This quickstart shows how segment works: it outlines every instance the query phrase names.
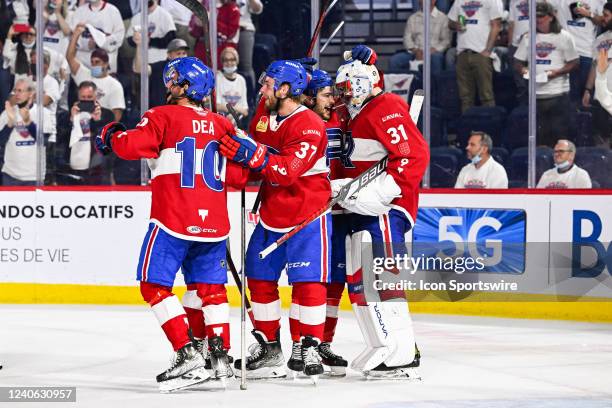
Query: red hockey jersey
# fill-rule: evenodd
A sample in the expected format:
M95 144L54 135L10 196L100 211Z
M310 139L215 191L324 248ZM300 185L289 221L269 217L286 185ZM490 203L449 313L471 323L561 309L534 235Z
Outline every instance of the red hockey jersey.
M152 202L150 219L171 235L183 239L197 241L221 241L228 236L230 227L228 219L225 184L227 179L230 184L239 184L247 177L247 172L237 165L227 161L219 152L219 139L226 134L235 134L235 129L228 120L217 114L201 108L175 105L166 105L147 110L135 129L114 135L112 142L113 151L121 158L129 160L147 158L151 173Z
M299 224L329 201L331 190L328 176L329 170L326 157L327 139L324 123L317 114L302 106L279 122L276 114L272 115L266 108L262 99L250 125L249 132L257 141L268 146L271 152L269 163L262 172L263 182L261 188L262 201L260 212L261 221L264 226L271 230L284 232Z
M401 189L401 197L396 198L391 204L393 208L403 211L414 224L418 207L418 198L419 186L429 161L429 149L422 135L410 117L408 104L399 96L389 93L384 93L375 97L366 104L355 118L349 122L353 148L349 156L350 165L342 167L341 174L336 177L354 178L388 154L389 158L387 173L391 175Z

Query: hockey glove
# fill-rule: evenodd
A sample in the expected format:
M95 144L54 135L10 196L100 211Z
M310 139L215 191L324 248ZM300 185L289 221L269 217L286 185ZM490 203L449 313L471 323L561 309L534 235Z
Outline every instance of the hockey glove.
M367 46L360 44L353 47L351 51L351 55L353 60L358 60L367 65L372 65L376 63L377 59L377 55L375 51L371 48Z
M358 191L339 203L344 208L352 212L363 215L372 216L377 216L388 213L391 208L391 202L396 198L401 196L401 190L391 175L385 173L381 174L375 179L367 185Z
M297 60L304 68L309 74L312 74L314 67L317 63L318 62L316 58L310 57L305 57Z
M104 126L99 134L96 136L95 143L96 148L101 154L106 155L110 154L112 151L112 146L111 141L113 134L126 131L127 129L123 123L113 121Z
M261 171L269 163L268 150L266 146L255 141L247 134L239 130L236 135L230 136L226 134L221 139L220 151L222 155L257 172Z

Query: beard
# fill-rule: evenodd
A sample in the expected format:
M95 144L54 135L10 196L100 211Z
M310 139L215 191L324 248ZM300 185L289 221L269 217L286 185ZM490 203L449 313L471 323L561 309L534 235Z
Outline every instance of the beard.
M331 117L332 107L331 105L326 105L320 106L322 105L316 105L314 108L314 112L320 116L324 121L328 121Z
M265 107L267 110L277 112L280 106L280 102L281 100L273 95L272 97L268 98L266 98L265 103Z

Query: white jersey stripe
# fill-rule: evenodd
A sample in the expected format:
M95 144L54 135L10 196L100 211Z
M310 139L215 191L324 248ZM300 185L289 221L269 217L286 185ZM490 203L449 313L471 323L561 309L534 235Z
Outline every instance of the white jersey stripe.
M355 147L353 152L351 156L351 161L362 161L375 162L380 160L388 154L387 149L379 141L371 139L354 138Z

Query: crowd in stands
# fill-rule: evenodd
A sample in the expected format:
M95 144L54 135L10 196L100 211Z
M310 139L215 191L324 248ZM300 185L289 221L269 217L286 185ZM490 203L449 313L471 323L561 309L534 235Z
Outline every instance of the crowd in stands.
M112 156L104 157L97 153L93 144L96 133L108 122L115 120L134 126L140 117L141 48L146 34L149 89L149 108L166 102L165 87L161 80L166 61L182 56L195 55L206 61L202 23L193 13L175 0L43 0L43 127L45 154L42 161L45 184L97 184L140 183L139 164L127 164ZM0 29L0 46L3 50L0 71L0 166L0 186L36 185L39 152L37 148L36 61L36 2L32 0L1 0L0 5L0 18L11 23ZM217 96L219 113L227 114L226 104L231 104L245 121L249 112L247 101L247 80L251 89L255 87L255 74L252 66L255 28L250 15L262 13L263 5L260 0L222 0L217 3L217 47L218 53ZM140 3L145 3L148 10L148 27L141 27ZM131 168L131 177L125 177Z
M450 3L435 0L431 2L430 31L432 87L432 187L486 188L527 187L528 106L528 89L530 56L529 31L529 0L456 0ZM535 62L537 137L536 179L539 187L570 188L612 187L612 154L610 147L612 136L612 73L609 62L612 58L612 0L547 0L536 2L536 49ZM404 33L404 49L390 57L388 73L410 73L421 80L424 42L423 11L409 14ZM581 169L574 160L589 169ZM467 157L460 152L465 148Z
M43 102L46 184L115 184L140 182L140 164L100 156L95 150L92 137L104 124L116 119L134 127L140 116L141 47L147 34L149 108L166 102L165 87L160 79L166 62L180 56L195 55L208 62L201 21L175 0L148 0L148 28L141 27L140 7L144 0L44 0L43 65ZM528 90L530 56L528 0L431 0L430 48L432 84L431 187L484 188L525 187L527 180ZM612 154L609 149L612 135L612 67L612 1L598 0L550 0L536 3L536 23L537 171L538 187L612 187ZM0 18L11 23L0 28L0 45L3 51L0 80L0 185L34 185L37 178L36 119L36 57L35 0L0 0ZM216 109L234 121L225 105L230 104L239 115L239 126L245 127L252 112L257 71L262 69L254 64L255 25L252 17L263 12L262 0L217 0L217 40ZM404 49L390 58L387 74L412 73L421 77L425 43L423 10L414 10L407 19L403 37ZM603 162L609 173L600 175ZM207 8L213 0L202 0Z

